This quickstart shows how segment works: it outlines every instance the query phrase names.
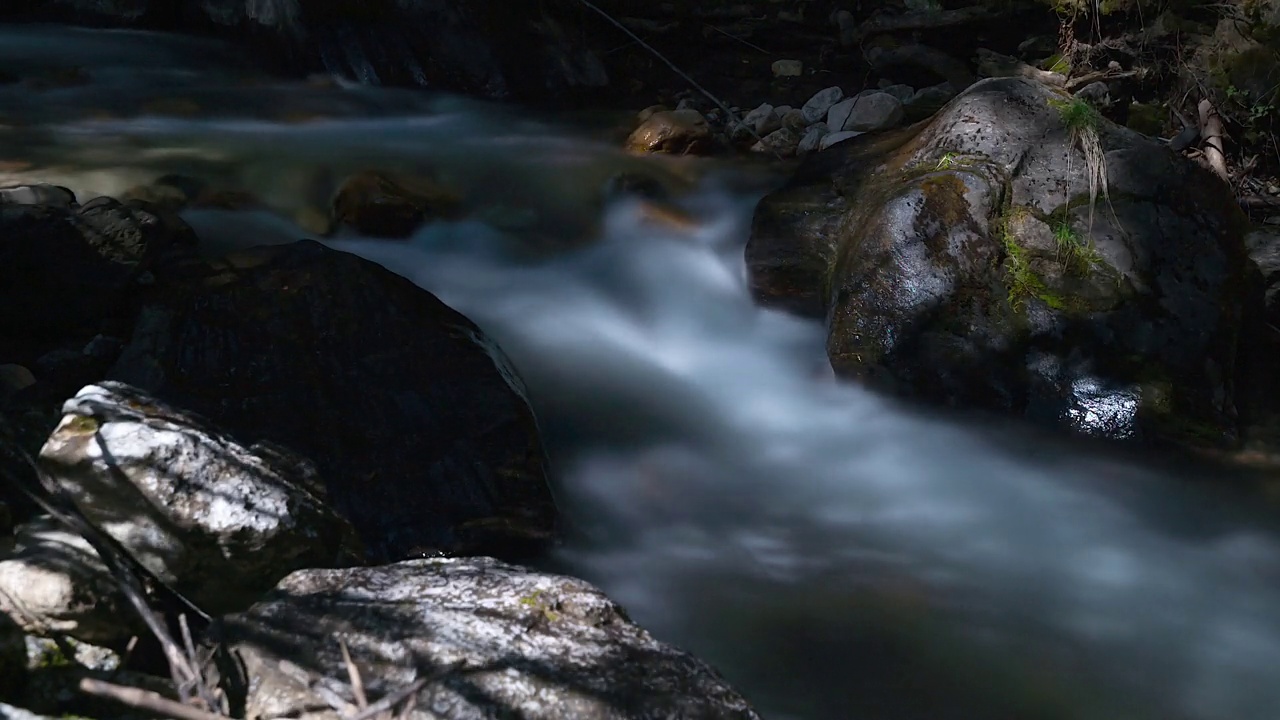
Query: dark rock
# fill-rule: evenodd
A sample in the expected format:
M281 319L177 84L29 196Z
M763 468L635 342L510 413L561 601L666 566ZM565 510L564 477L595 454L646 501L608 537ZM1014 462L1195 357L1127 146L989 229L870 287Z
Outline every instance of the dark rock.
M1015 413L1090 434L1117 437L1158 436L1201 442L1222 442L1236 431L1235 369L1245 292L1244 217L1220 181L1147 138L1098 118L1093 127L1105 152L1111 199L1099 197L1092 212L1080 139L1064 126L1064 103L1078 102L1032 80L1009 78L984 81L968 89L928 124L851 140L811 157L788 186L760 202L747 254L754 291L761 301L828 318L828 353L836 371L902 394L944 403Z
M1275 327L1280 328L1280 229L1260 225L1246 236L1246 243L1250 256L1261 271L1265 286L1265 320Z
M536 423L517 375L499 350L474 324L410 282L368 261L305 241L289 245L255 248L210 266L204 278L157 288L143 308L129 347L108 376L148 390L164 401L206 415L246 444L263 438L288 446L315 461L333 502L355 526L374 557L400 559L421 548L461 552L515 553L542 547L556 522Z
M486 558L412 560L382 567L295 572L248 612L226 617L213 631L243 662L246 714L251 717L289 717L312 720L333 716L322 696L312 689L346 677L342 651L333 638L343 638L363 673L370 696L382 697L422 679L411 719L481 720L487 718L613 720L680 718L703 720L754 720L759 716L714 670L687 653L659 642L628 619L624 611L597 589L582 580L532 571Z
M98 198L74 210L50 205L0 205L0 337L9 337L20 343L24 339L59 340L82 331L92 335L97 323L121 310L143 273L176 256L195 251L196 237L177 217L153 210L141 203L122 204L108 198Z
M430 86L501 99L541 100L571 92L597 89L609 83L604 67L579 36L560 24L557 18L578 19L578 7L564 3L512 3L499 0L184 0L39 0L0 8L0 17L115 27L136 27L219 36L250 45L262 60L302 73L325 71L373 84Z

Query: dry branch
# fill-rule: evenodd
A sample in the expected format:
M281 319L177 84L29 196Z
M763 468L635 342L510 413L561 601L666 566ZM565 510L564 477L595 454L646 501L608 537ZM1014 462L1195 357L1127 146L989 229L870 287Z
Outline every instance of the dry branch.
M1204 141L1204 152L1209 165L1224 182L1230 182L1230 178L1225 162L1222 119L1210 100L1206 98L1200 101L1198 106L1200 134Z
M181 720L227 720L225 716L212 713L165 697L155 692L136 688L117 685L90 678L82 678L78 687L84 693L113 700L130 707L149 711Z

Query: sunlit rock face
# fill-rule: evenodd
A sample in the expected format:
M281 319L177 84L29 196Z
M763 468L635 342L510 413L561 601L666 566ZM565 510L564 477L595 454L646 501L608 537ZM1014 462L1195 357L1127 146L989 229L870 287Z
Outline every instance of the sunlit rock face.
M755 294L762 302L828 318L828 354L836 371L899 393L941 403L1014 413L1088 434L1125 438L1151 435L1213 442L1231 436L1236 423L1234 375L1242 312L1250 294L1243 241L1244 219L1222 182L1147 138L1110 123L1069 97L1028 79L1002 78L975 84L930 121L901 131L857 138L810 160L786 187L765 198L758 207L747 257Z

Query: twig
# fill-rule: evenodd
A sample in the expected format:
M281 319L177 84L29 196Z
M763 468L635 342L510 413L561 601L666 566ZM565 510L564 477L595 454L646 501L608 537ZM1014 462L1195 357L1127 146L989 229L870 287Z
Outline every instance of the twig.
M688 83L696 90L705 96L724 112L731 128L739 126L744 126L757 141L764 142L752 127L746 126L740 121L727 105L700 85L691 77L680 69L664 56L621 23L588 0L578 0L583 6L596 13L630 37L643 48L652 54ZM781 155L775 150L773 154L781 161Z
M722 34L748 47L770 56L775 54L757 45L724 30L714 25L708 24L704 24L704 26Z
M113 700L130 707L147 710L181 720L228 720L224 716L202 710L184 703L172 700L152 691L118 685L91 678L82 678L78 687L84 693Z
M344 641L339 638L339 645L348 674L352 690L353 697L358 708L362 710L368 707L368 702L363 683L358 667L355 664Z
M380 713L388 711L401 701L414 695L437 676L433 675L415 681L404 687L390 693L364 709L348 720L369 720Z

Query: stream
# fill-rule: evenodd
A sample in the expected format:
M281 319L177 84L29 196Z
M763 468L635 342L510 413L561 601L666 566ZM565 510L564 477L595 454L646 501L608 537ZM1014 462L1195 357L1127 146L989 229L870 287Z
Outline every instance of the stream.
M334 181L366 167L429 173L464 196L467 218L429 224L408 241L388 242L343 235L324 241L402 274L473 319L498 341L522 373L545 435L556 493L573 531L547 566L597 583L647 629L713 664L769 719L927 720L1259 720L1280 717L1280 538L1273 515L1218 476L992 420L911 407L834 379L825 358L822 324L757 307L748 294L742 255L755 202L785 178L785 169L759 163L634 158L621 153L613 130L626 119L601 115L547 116L447 95L260 76L216 44L132 32L0 27L0 70L49 75L48 85L0 84L0 185L39 180L67 185L84 201L178 172L246 191L263 202L253 210L199 209L184 213L209 253L311 237L297 219L326 202ZM602 201L602 184L619 171L645 171L667 182L688 222L656 223L637 200Z

